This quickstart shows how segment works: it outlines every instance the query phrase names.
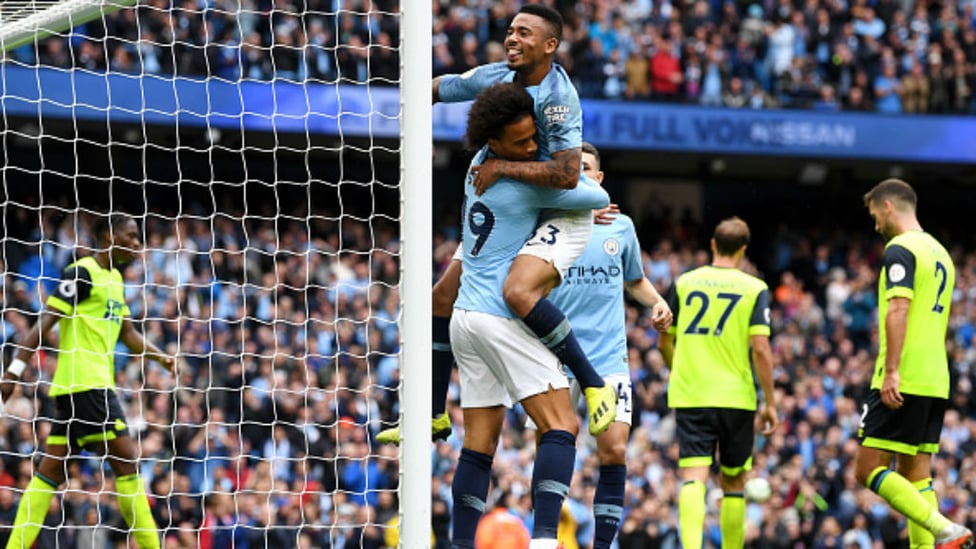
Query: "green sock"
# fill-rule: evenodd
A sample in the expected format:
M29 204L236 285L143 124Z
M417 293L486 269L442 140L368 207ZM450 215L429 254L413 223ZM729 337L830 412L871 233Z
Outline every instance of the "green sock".
M123 476L116 479L116 488L118 492L118 502L121 514L132 531L133 536L140 549L160 549L158 529L152 514L147 497L144 492L142 482L138 475Z
M51 500L57 489L57 485L39 475L35 475L30 481L21 498L16 515L15 521L7 545L7 549L27 549L32 547L39 533L48 512Z
M908 526L908 530L910 545L911 549L933 549L935 536L920 524L913 521L909 521ZM933 509L938 509L938 503L937 496L932 486L932 478L927 478L911 483L918 491L929 503Z
M891 507L912 521L916 522L931 533L936 534L949 525L950 521L936 510L911 482L896 472L884 467L878 467L869 475L867 485L872 490L888 502Z
M723 495L720 511L720 526L722 537L722 549L740 549L744 547L745 533L745 517L746 505L742 492L737 493L727 493Z
M685 482L681 487L679 497L679 522L682 544L686 549L698 549L702 548L704 523L706 511L706 504L705 500L706 490L704 483L698 480Z

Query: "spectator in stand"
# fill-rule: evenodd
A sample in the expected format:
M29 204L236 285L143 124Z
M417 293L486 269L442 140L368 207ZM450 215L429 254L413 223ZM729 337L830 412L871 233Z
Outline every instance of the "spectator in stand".
M722 98L722 102L724 106L734 108L742 108L748 103L748 97L744 90L743 81L740 77L735 76L730 79L728 87Z
M886 25L884 21L877 17L874 8L869 5L860 6L858 11L851 10L855 17L853 24L853 29L855 34L860 37L868 36L876 40L880 40L885 33Z
M754 2L688 1L687 7L643 0L626 2L557 2L567 20L563 46L557 56L583 97L645 100L648 92L664 101L687 101L718 105L713 87L705 90L709 73L716 83L707 46L714 47L721 77L740 77L751 93L754 80L770 100L753 101L755 108L822 108L816 97L822 85L834 86L835 95L854 110L874 110L875 82L886 59L896 59L896 78L910 73L916 61L929 79L929 113L964 113L976 111L976 19L972 0L951 0L932 8L922 2L817 0ZM183 76L216 76L230 81L278 79L333 82L341 75L350 82L392 86L398 82L398 10L396 0L348 0L338 12L316 0L305 4L305 14L289 2L243 3L215 0L213 9L201 9L196 0L153 0L136 9L123 10L79 27L69 40L55 36L13 51L12 57L26 63L100 71L107 65L114 71ZM460 73L473 66L499 60L498 45L511 18L524 1L493 3L480 1L459 5L440 0L433 3L433 74ZM657 54L659 36L666 36L672 55ZM655 66L655 59L666 62L663 70ZM854 85L862 90L850 97Z
M671 40L662 36L657 39L655 46L656 50L651 59L651 88L653 96L656 100L670 102L679 101L681 86L685 79L681 69L680 61L674 55L675 49Z
M840 104L837 100L833 86L824 83L820 88L820 95L818 100L813 105L813 110L828 112L835 112L840 110Z
M850 88L844 110L852 111L869 112L874 111L873 102L868 98L865 95L864 89L859 86Z
M877 98L876 105L878 112L889 114L898 114L902 112L902 104L901 97L904 92L902 84L896 74L896 65L892 62L882 62L881 74L875 79L874 84L875 94Z
M706 61L703 69L704 73L702 79L702 89L700 103L704 106L721 106L723 102L722 92L723 92L724 73L725 71L722 65L719 51L711 45L706 48Z
M624 95L626 99L633 100L640 100L649 99L651 92L651 88L649 78L650 72L650 68L646 51L642 45L633 50L625 62L624 67L624 76L625 82Z
M762 86L757 84L753 86L750 94L747 100L746 106L753 109L763 109L775 107L776 103L772 97L764 90Z
M925 74L923 65L918 60L913 60L911 64L911 68L908 74L904 75L901 80L903 111L906 113L924 113L928 111L928 100L930 93L930 86L928 78Z
M795 53L795 42L796 30L787 20L781 17L775 17L771 26L766 29L768 40L768 49L766 63L774 80L780 79L792 66Z

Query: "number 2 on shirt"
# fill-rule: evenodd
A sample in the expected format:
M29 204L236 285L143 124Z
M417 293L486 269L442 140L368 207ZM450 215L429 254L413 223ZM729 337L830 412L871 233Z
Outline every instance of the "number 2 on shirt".
M932 309L935 312L941 314L944 310L944 306L939 303L946 288L948 273L945 266L942 262L936 261L935 276L941 280L936 298L936 302Z

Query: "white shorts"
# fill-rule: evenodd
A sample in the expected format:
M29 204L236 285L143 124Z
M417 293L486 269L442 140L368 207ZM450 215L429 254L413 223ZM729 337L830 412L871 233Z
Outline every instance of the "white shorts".
M618 398L615 422L623 423L629 426L632 425L632 413L633 409L632 400L633 394L632 383L628 374L613 374L603 378L605 383L615 389ZM577 379L574 378L570 380L571 402L581 402L582 394L581 388ZM526 427L534 430L538 427L531 418L526 419Z
M553 264L561 278L580 256L588 244L593 229L593 214L591 210L544 210L540 215L535 231L519 251L519 255L531 255Z
M569 382L562 370L559 360L518 319L507 319L481 312L454 309L450 326L451 347L460 373L460 396L462 408L492 407L501 405L509 408L526 398L555 389L569 388Z

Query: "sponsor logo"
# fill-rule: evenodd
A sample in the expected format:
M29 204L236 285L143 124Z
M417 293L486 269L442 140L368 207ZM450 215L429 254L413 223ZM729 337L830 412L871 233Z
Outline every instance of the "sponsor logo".
M565 270L563 283L573 285L594 285L611 284L613 279L621 278L622 274L622 269L616 265L592 265L586 266L574 265Z
M124 304L118 301L112 299L108 299L106 305L106 310L104 318L116 324L121 324L123 308Z
M568 118L570 111L569 106L563 105L552 105L546 107L543 111L543 113L546 118L548 124L565 122Z

